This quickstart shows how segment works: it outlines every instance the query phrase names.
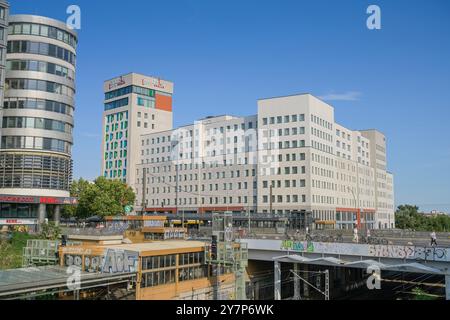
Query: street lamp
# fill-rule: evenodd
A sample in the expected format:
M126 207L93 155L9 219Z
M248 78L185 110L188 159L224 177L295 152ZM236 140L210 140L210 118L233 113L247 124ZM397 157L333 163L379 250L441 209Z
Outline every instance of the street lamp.
M178 182L179 178L178 171L178 160L179 158L178 147L175 154L176 156L176 160L175 167L176 179L175 177L176 183L176 197L175 201L176 209L176 215L178 218L178 200L179 202L178 195L179 186ZM172 152L174 152L174 148L175 148L179 145L180 141L178 140L173 140L172 143ZM182 227L184 230L184 211L183 209L182 216Z
M357 226L359 229L360 223L360 211L358 207L359 207L354 193L353 189L351 189L348 185L347 187L348 191L351 191L351 193L353 197L355 205L355 207L357 215Z

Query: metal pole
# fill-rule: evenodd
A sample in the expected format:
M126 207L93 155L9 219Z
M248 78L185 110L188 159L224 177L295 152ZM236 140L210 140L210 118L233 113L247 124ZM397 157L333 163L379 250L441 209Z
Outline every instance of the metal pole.
M281 300L281 275L280 262L276 261L274 261L274 300Z
M143 191L142 200L142 215L144 215L146 204L145 205L146 189L146 169L147 168L143 167L143 188L142 193Z
M272 189L273 187L271 183L270 186L270 192L269 199L270 197L269 202L270 205L269 210L270 212L268 213L272 214Z
M325 300L330 300L329 283L329 271L328 269L324 271L325 273Z

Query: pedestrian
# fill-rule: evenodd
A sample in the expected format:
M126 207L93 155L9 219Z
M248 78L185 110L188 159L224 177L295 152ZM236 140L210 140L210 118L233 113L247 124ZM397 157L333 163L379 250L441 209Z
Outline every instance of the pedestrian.
M433 230L431 234L430 233L431 241L431 246L437 246L437 239L435 231Z
M356 224L353 230L353 242L359 243L357 242L359 242L358 235L358 230Z
M309 232L309 227L307 225L306 229L306 233L308 236Z
M370 229L367 229L367 234L366 235L368 240L369 240L371 236Z

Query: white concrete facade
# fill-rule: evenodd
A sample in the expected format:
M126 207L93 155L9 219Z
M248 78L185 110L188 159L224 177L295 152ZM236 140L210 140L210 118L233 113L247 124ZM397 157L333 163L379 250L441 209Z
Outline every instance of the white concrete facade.
M362 227L385 228L394 227L392 174L386 172L385 137L377 130L353 131L335 123L333 107L309 94L289 96L258 100L258 115L246 117L220 116L203 119L192 125L173 130L142 135L140 139L140 160L136 170L137 177L135 187L137 193L136 208L144 207L151 212L172 212L181 211L199 213L211 211L225 211L288 214L296 212L312 212L316 228L324 228L328 225L335 228L351 228L356 224ZM178 182L175 178L178 164Z
M135 186L135 165L140 162L140 153L135 151L140 149L140 137L145 134L172 129L173 124L171 98L173 91L173 83L163 80L134 73L130 73L104 82L105 102L105 110L103 114L103 125L102 130L103 134L102 153L102 175L108 178L122 180L131 186Z

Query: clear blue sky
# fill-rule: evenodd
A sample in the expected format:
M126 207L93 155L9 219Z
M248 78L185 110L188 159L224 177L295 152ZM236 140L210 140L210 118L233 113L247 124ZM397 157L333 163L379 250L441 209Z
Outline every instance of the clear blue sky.
M339 100L327 101L336 108L336 121L352 129L377 128L387 135L389 170L395 174L396 203L419 204L424 210L437 209L450 210L450 0L389 0L296 1L226 0L131 0L127 1L77 0L38 0L28 1L10 0L13 14L24 13L47 16L65 21L67 5L78 4L83 12L78 51L76 124L73 153L75 177L93 178L101 174L101 116L103 108L102 84L104 80L132 71L160 77L175 82L174 109L174 126L186 124L206 115L223 114L248 115L256 113L256 99L308 91L317 96L338 95ZM382 31L371 31L366 28L366 9L371 4L380 5L382 14Z

